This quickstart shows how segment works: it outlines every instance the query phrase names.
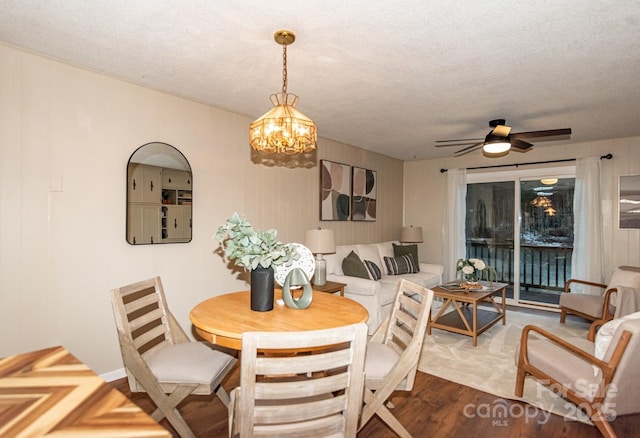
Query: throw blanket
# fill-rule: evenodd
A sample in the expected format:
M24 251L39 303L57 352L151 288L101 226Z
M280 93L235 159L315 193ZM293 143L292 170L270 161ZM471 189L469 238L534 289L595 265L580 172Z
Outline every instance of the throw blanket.
M612 297L613 304L615 305L615 311L614 318L618 318L635 312L640 311L640 289L636 289L624 286L617 286L617 292Z

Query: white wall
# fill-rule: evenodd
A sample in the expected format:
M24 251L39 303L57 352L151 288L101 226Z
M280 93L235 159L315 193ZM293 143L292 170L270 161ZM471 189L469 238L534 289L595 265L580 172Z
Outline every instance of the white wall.
M162 276L171 310L188 330L188 312L196 303L211 296L247 288L214 252L218 244L212 237L218 225L235 210L246 216L256 228L277 228L282 242L302 241L305 229L321 226L334 229L339 244L397 239L402 222L403 162L326 139L320 139L317 159L327 159L378 171L378 220L374 222L319 222L319 167L303 168L266 167L252 162L247 136L250 119L107 77L0 44L0 357L56 345L63 345L101 374L122 367L108 291L113 288L156 275ZM193 168L193 241L187 244L131 246L125 242L126 165L130 155L140 145L153 141L167 142L181 150ZM51 180L62 177L63 191L51 191Z
M440 168L459 168L518 163L566 159L590 156L601 156L609 153L613 154L613 159L601 161L603 169L608 167L610 179L607 183L611 188L610 193L605 193L612 201L608 206L612 211L612 222L607 224L609 231L606 238L614 247L613 258L609 264L613 268L622 265L640 266L640 230L619 229L617 221L618 215L617 199L618 195L618 182L621 175L640 175L640 137L635 137L580 144L555 146L541 144L525 154L511 153L506 157L498 159L484 158L480 152L468 154L461 157L405 162L405 192L404 197L405 223L423 227L425 242L420 247L421 258L441 263L443 244L442 234L444 207L446 191L446 173L441 173ZM515 169L513 166L502 169L489 169L482 172L495 172ZM563 166L569 163L546 164L546 166ZM529 169L541 166L522 166L521 169Z

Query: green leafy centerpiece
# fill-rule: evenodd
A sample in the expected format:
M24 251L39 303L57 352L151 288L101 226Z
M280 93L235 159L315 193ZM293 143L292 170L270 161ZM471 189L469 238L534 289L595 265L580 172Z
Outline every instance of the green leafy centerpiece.
M298 255L294 248L277 240L277 232L274 228L265 231L254 230L250 223L235 211L223 224L218 227L215 237L219 242L222 249L229 260L251 272L251 310L264 311L273 310L274 286L274 267L284 264L296 259Z

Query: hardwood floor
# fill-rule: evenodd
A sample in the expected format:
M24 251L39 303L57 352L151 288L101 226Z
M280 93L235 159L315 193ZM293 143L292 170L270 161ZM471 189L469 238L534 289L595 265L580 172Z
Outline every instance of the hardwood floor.
M499 438L548 436L552 437L585 438L601 436L595 427L578 422L566 421L561 417L538 410L524 403L508 400L503 402L498 397L423 373L418 372L413 390L409 397L402 393L392 399L395 407L392 411L414 437L484 437ZM197 437L227 437L227 408L214 396L190 396L180 407L180 411ZM640 432L640 414L618 417L612 424L619 438L637 436ZM357 436L362 437L391 438L397 436L375 415ZM145 411L151 413L155 408L146 394L130 394L126 378L112 382L113 386L122 392ZM239 375L237 367L222 384L228 390L238 385ZM506 407L509 416L501 418L492 414L493 407L503 403ZM176 435L167 421L163 420L161 424Z
M536 437L548 436L555 438L597 438L602 436L594 426L574 421L567 421L563 418L518 401L507 400L418 371L412 393L408 394L401 392L392 398L394 406L392 412L414 437L452 438L463 437L489 438ZM181 413L197 437L228 437L227 408L214 396L190 396L180 406ZM640 414L621 416L611 423L618 437L640 437ZM375 415L360 432L358 438L391 438L398 437ZM146 394L131 394L125 378L110 383L149 414L156 408ZM239 385L239 370L237 366L222 384L228 391ZM539 313L536 309L508 306L508 312ZM162 419L161 424L177 436L167 421ZM500 414L506 411L506 417Z

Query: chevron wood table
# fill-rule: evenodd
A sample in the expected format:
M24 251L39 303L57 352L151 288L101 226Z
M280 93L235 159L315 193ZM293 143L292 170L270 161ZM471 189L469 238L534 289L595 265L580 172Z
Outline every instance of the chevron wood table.
M171 437L171 434L121 393L113 388L63 347L53 347L45 349L0 359L0 437L80 436L85 437Z

